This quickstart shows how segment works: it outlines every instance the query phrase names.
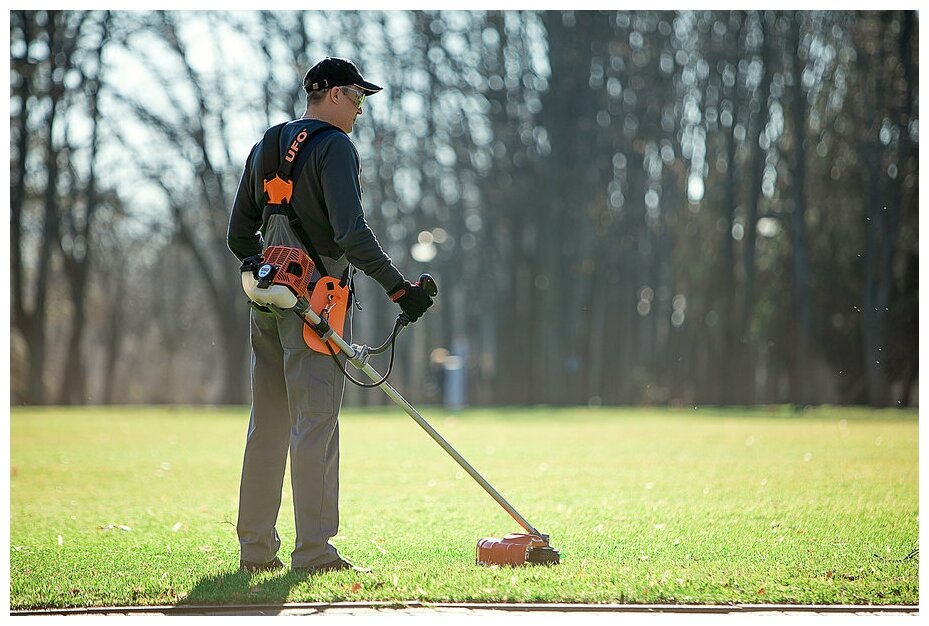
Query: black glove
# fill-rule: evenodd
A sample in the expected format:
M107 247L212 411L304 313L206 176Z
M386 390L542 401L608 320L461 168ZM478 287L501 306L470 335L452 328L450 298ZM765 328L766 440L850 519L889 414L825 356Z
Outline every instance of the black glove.
M399 305L411 323L418 320L429 307L433 304L433 300L422 286L418 283L413 283L405 280L388 292L388 296Z

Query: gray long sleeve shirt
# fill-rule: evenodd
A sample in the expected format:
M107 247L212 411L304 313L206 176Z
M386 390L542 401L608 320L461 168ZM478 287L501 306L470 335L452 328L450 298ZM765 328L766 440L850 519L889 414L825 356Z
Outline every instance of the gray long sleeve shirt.
M302 149L310 151L301 172L295 179L291 204L317 252L332 259L340 259L344 254L348 261L389 291L403 281L403 277L383 250L365 219L361 200L360 159L353 143L344 132L331 132ZM234 201L227 236L228 247L240 259L262 253L261 227L265 202L262 166L262 140L251 149ZM311 131L325 122L301 119L288 122L282 129L278 153L283 155L302 127Z

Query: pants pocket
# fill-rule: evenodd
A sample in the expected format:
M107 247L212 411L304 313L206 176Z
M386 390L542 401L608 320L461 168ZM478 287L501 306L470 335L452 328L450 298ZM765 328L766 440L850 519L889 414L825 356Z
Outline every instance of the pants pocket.
M279 325L281 336L282 347L288 350L294 350L309 349L306 344L303 335L304 322L301 317L292 311L286 311Z
M342 378L330 356L325 356L304 347L296 350L285 350L285 371L291 416L298 421L310 415L330 417L337 414L342 398L336 396L337 377Z

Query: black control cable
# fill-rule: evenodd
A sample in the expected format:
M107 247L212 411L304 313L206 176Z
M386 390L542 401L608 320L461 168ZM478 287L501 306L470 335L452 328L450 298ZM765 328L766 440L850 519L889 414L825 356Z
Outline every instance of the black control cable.
M369 351L368 354L379 354L384 351L389 344L390 350L390 358L387 370L380 380L372 383L365 383L354 378L345 368L342 363L338 358L328 341L324 342L329 353L339 369L348 381L362 388L372 388L377 387L384 383L391 373L394 361L396 339L400 331L408 322L404 314L400 314L397 319L393 330L391 334L380 346ZM297 314L305 325L316 331L315 327L301 315Z
M397 316L394 328L390 336L379 347L368 350L367 355L379 354L385 351L389 344L390 350L390 361L386 372L379 381L371 383L365 383L356 379L349 374L330 345L328 341L324 341L326 347L337 366L347 380L362 388L372 388L377 387L384 383L391 373L394 361L396 339L399 333L411 321L404 312ZM423 273L420 277L417 285L421 285L430 297L435 297L438 292L437 286L434 280L429 274ZM301 320L315 332L319 334L315 326L298 313Z

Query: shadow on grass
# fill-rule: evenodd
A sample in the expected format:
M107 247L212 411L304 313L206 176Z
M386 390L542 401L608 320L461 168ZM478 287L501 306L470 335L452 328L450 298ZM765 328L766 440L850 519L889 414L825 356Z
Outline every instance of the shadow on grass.
M205 608L212 614L247 615L278 615L288 597L291 589L307 579L307 575L294 573L286 570L284 574L278 573L251 574L237 571L219 574L202 578L190 591L169 613L178 615L191 614L202 614ZM256 608L248 608L252 604Z

